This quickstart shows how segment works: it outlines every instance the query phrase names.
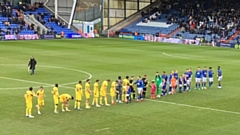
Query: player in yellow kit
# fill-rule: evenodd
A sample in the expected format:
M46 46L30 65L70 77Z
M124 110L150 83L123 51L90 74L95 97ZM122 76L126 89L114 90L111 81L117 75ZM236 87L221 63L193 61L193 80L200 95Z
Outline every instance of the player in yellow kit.
M100 105L104 105L102 103L102 99L104 99L105 103L106 106L110 106L111 105L107 103L107 88L110 81L109 78L107 81L103 81L102 86L101 84L100 95Z
M122 98L122 102L127 102L126 93L128 89L127 90L127 86L129 83L129 76L125 76L127 77L123 80L123 91Z
M32 115L32 97L36 95L35 94L32 87L30 87L29 90L27 90L24 96L26 103L26 117L33 118L35 117L33 116Z
M41 108L44 106L44 97L47 95L45 95L43 87L41 86L39 90L37 91L38 105L36 105L36 106L38 110L38 114L41 114L40 109Z
M85 90L86 102L85 100L86 104L86 108L89 109L90 109L89 103L90 101L91 90L90 89L90 79L87 79L85 85Z
M54 106L54 113L58 114L58 109L57 111L58 107L59 101L58 97L59 99L58 85L59 84L55 84L55 88L54 86L51 92L53 94Z
M99 94L99 80L96 80L95 84L94 82L94 89L93 94L94 92L94 97L92 103L93 106L95 102L96 103L96 107L102 107L98 104Z
M69 107L69 100L73 100L74 98L75 97L68 95L70 94L63 94L59 96L59 99L62 105L62 112L66 112L65 111L66 108L66 111L70 111L68 107ZM65 106L65 109L64 108Z
M83 96L82 87L82 81L79 81L77 85L76 83L75 92L76 98L74 107L75 111L76 109L79 110L83 110L79 107L81 106L81 101Z
M114 81L113 81L111 85L110 93L111 99L112 104L116 104L115 99L114 100L116 93L117 92L118 92L116 89L116 85L118 81L118 80Z

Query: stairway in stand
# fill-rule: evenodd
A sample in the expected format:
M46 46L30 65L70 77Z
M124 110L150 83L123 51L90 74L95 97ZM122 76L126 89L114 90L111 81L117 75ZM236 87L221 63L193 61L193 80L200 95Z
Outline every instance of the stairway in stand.
M181 31L181 27L177 28L177 29L173 31L169 34L166 36L169 38L179 31L180 29Z

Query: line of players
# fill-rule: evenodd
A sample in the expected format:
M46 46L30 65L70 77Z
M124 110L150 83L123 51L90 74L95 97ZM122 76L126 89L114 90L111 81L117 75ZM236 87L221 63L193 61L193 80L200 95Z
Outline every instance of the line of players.
M112 82L110 90L111 102L113 104L126 102L127 103L131 103L131 98L135 99L136 93L135 95L134 85L136 85L138 97L137 97L136 101L142 101L146 97L147 87L149 86L151 89L151 94L150 98L165 96L169 93L170 94L176 94L176 89L178 88L179 93L186 92L187 90L191 91L191 85L193 74L191 69L187 69L185 73L179 76L177 70L174 72L173 70L169 76L169 78L164 70L161 76L157 71L156 73L155 80L153 80L151 85L148 84L147 75L145 75L142 79L139 75L137 80L135 82L133 76L129 79L128 75L123 81L119 75L118 80ZM26 101L26 116L30 118L35 118L31 115L32 107L32 97L35 96L38 98L38 105L36 106L38 110L38 114L41 114L40 110L44 105L44 98L45 96L43 87L40 88L35 95L32 87L31 86L24 96ZM99 92L99 79L94 83L93 98L92 105L96 105L96 107L101 107L103 104L103 98L106 106L110 106L107 101L107 90L110 80L103 81ZM200 90L202 84L202 89L206 89L207 77L209 81L209 87L211 87L213 83L213 75L214 73L211 66L208 71L205 66L202 71L199 66L195 74L196 89ZM54 106L54 113L58 114L58 108L59 100L61 104L63 112L71 110L68 109L69 105L69 100L73 100L75 98L68 94L59 95L58 84L55 84L51 92L53 94ZM75 95L76 101L75 99L74 109L79 110L83 110L80 108L83 95L83 90L82 81L79 81L75 88ZM85 106L87 109L91 108L89 104L92 93L90 89L90 79L87 79L85 85ZM217 74L218 82L218 88L221 88L222 71L218 65L218 76ZM167 91L167 85L169 89ZM98 101L100 97L100 102Z

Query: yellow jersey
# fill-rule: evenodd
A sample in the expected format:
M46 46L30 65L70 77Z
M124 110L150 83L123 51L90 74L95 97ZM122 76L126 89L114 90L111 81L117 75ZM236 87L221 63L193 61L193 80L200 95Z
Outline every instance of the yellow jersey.
M111 87L111 91L115 91L116 89L116 82L114 82L116 81L112 82Z
M38 90L37 92L38 100L44 100L44 95L45 97L44 90Z
M87 81L87 83L85 83L85 93L90 94L90 85Z
M102 90L106 91L108 86L108 82L107 81L103 81L102 85L101 86L101 92Z
M32 102L32 97L35 96L34 92L29 90L25 92L27 93L24 95L26 102Z
M94 84L94 95L97 96L98 96L99 92L99 85L96 81Z
M68 94L63 94L59 96L59 98L61 101L65 101L71 99L73 97Z
M53 87L53 89L51 93L52 93L54 98L58 98L59 96L58 87Z
M76 94L82 94L82 85L80 84L76 84L75 90Z
M123 86L127 86L128 83L129 85L129 80L128 79L124 79L123 82Z

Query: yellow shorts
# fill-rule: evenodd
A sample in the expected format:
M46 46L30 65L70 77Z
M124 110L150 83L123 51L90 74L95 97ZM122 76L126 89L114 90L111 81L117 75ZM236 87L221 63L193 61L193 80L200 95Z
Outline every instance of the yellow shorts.
M27 101L26 106L28 109L32 109L32 102L28 102Z
M59 99L55 97L54 100L54 104L59 104Z
M81 101L82 100L82 96L80 95L76 95L76 100L80 100Z
M44 106L44 100L38 100L38 106Z
M89 93L85 93L86 99L89 99L90 98L90 94Z
M101 92L100 95L102 96L106 96L106 92Z

